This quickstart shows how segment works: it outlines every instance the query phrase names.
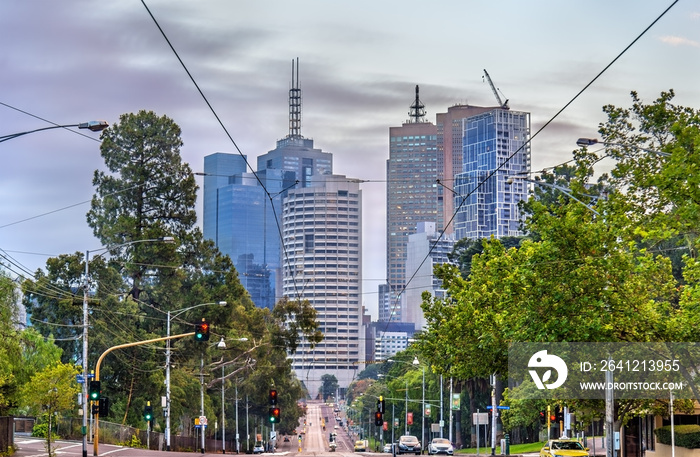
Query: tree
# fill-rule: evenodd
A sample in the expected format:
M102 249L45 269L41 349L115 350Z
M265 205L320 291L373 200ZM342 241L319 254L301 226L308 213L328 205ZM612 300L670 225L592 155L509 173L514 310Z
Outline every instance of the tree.
M42 413L48 420L47 436L47 451L49 456L55 456L55 451L52 447L52 417L75 408L75 399L81 390L76 381L77 369L72 365L58 363L48 367L32 376L31 380L22 387L22 395L25 401L35 413Z
M195 204L197 187L190 167L181 160L180 149L182 145L180 128L174 121L166 116L157 116L154 112L141 110L136 114L122 114L120 120L102 133L101 154L111 175L97 169L92 180L97 190L86 218L95 235L106 246L117 246L136 241L174 235L182 244L188 241L196 220ZM139 284L146 271L156 269L144 259L153 260L154 255L173 252L156 243L138 243L126 246L121 256L131 255L131 260L126 268L133 281L132 295L138 300L140 293Z
M324 403L330 397L335 398L338 387L338 380L334 375L324 374L321 378L322 385L319 389L319 392L322 396Z

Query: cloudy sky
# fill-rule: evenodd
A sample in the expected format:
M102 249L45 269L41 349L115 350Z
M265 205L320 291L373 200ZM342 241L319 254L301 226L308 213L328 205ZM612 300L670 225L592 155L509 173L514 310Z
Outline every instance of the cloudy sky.
M273 1L211 0L145 0L146 4L242 152L251 160L275 147L275 141L288 133L288 94L292 59L299 58L303 106L302 135L315 139L315 146L334 154L334 173L364 180L364 303L376 318L377 285L385 281L385 176L389 127L404 123L417 84L430 121L453 104L495 105L495 98L482 77L485 68L514 110L531 111L533 132L537 131L671 5L673 0L506 1L322 0ZM0 12L0 136L59 124L72 124L100 118L115 123L121 114L146 109L172 118L183 128L183 158L196 171L202 171L204 155L236 150L159 31L143 3L136 0L101 2L85 0L2 0ZM103 168L97 134L54 129L0 142L0 249L29 271L42 267L48 256L100 248L84 219L92 192L92 172ZM632 89L648 102L672 87L678 104L700 108L700 2L679 1L599 79L532 141L533 171L568 161L578 136L595 136L604 104L628 106Z

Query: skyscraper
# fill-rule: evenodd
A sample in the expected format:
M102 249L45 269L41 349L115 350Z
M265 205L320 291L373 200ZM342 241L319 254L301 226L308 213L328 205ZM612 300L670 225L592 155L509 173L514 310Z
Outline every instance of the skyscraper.
M458 239L464 238L477 239L486 238L493 235L497 238L522 235L520 228L521 219L518 207L519 201L527 199L528 185L522 180L515 180L511 185L508 181L510 176L522 176L530 172L530 114L505 108L497 108L468 118L463 122L463 172L457 175L455 189L456 193L455 206L458 210L455 221L455 232Z
M442 281L433 274L435 266L449 263L448 254L452 252L455 244L454 234L441 234L437 231L435 222L422 222L417 225L416 232L408 236L406 270L411 283L407 286L405 295L406 311L403 321L413 323L417 331L425 327L426 321L421 307L422 301L422 293L427 290L433 297L440 298L445 298L445 291L442 285Z
M321 376L325 374L335 375L341 387L347 387L361 368L365 353L362 323L361 284L362 238L361 231L361 194L357 180L349 180L343 175L322 175L310 181L307 187L290 189L284 199L282 215L285 253L284 282L284 295L291 299L308 300L315 310L325 339L313 349L303 340L295 354L291 355L293 366L298 378L302 380L313 399L321 385Z
M416 86L415 102L410 107L409 120L400 127L389 127L390 147L387 165L387 281L389 288L389 309L379 314L399 321L403 321L402 293L406 283L406 247L408 240L408 235L415 232L416 224L425 221L443 221L443 215L437 187L437 129L435 125L425 120L425 109L419 97L419 87Z
M212 239L222 253L229 255L238 273L242 284L250 294L253 301L258 307L272 308L281 293L275 293L280 287L280 239L275 216L281 209L281 199L270 199L267 193L276 194L281 192L286 182L290 180L294 182L293 177L281 170L267 170L258 174L257 178L251 173L246 173L245 157L236 154L217 153L204 157L204 213L203 230L205 238Z
M438 189L439 201L443 204L444 223L437 221L437 227L443 227L445 234L454 233L454 224L450 222L455 210L453 189L455 185L454 177L462 172L463 138L463 123L466 118L494 109L496 107L484 107L458 104L449 107L446 113L440 113L436 114L437 138L437 169L440 182Z
M221 250L232 257L244 285L258 306L272 306L283 296L293 300L307 300L315 309L325 339L313 349L303 340L296 353L290 355L295 373L306 385L311 396L315 397L323 374L335 374L341 388L347 387L360 368L365 355L361 297L361 195L359 181L332 174L332 155L314 147L314 141L301 135L301 96L297 69L292 61L292 82L289 94L289 134L277 142L276 148L258 157L256 174L246 173L244 157L220 153L205 157L204 236L214 240Z

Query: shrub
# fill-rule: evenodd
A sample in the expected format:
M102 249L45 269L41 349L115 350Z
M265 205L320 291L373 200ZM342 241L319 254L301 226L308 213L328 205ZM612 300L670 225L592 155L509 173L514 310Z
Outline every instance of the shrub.
M677 425L674 427L675 437L675 445L678 446L690 449L695 449L700 448L700 425ZM658 442L667 445L671 445L671 425L656 429L655 432Z

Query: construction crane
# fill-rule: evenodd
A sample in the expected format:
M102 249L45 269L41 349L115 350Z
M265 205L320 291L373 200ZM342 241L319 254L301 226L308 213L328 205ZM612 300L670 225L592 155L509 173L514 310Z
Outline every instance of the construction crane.
M503 109L507 110L509 109L508 102L510 100L506 99L504 103L499 95L497 89L494 85L491 78L486 69L482 70L484 71L485 78L488 82L500 107Z

